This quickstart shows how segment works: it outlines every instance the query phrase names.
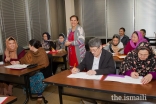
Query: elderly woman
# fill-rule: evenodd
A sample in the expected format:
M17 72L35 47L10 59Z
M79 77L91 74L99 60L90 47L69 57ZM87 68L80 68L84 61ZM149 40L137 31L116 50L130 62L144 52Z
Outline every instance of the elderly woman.
M123 54L123 48L124 48L123 44L120 40L120 36L118 34L114 34L114 35L111 41L107 43L104 49L110 51L108 52L115 53L116 55L120 54Z
M131 39L127 44L124 49L124 54L126 54L131 51L135 49L138 45L139 43L143 42L147 42L147 40L143 38L143 37L140 31L134 31L131 37Z
M67 36L67 40L65 44L67 47L68 45L68 53L69 63L70 67L72 67L76 66L82 61L84 57L86 52L85 45L85 34L83 29L79 24L78 17L76 15L72 15L70 18L71 26L71 28L69 28Z
M139 76L143 76L142 83L145 84L149 83L152 79L156 79L156 58L155 54L154 54L152 49L149 45L149 43L145 42L141 42L136 49L128 53L126 57L122 63L121 64L120 68L121 74L128 75L134 78L138 78Z
M8 62L17 61L21 59L25 54L25 51L22 47L18 46L16 40L12 37L10 37L6 39L6 48L4 54L4 62ZM12 95L12 91L13 85L12 85L8 83L1 83L2 87L0 89L1 89L0 94L8 95Z

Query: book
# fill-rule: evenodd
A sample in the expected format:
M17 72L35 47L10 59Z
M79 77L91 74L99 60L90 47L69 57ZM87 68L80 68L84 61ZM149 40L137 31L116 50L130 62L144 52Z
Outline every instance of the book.
M16 65L11 65L5 66L5 68L16 69L22 69L27 68L28 65L24 64L14 64Z

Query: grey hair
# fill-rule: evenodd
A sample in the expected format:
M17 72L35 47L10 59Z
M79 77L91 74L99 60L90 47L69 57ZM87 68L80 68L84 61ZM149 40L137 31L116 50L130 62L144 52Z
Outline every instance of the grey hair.
M102 46L102 43L100 39L98 38L94 38L90 39L88 43L89 47L100 47L101 44Z

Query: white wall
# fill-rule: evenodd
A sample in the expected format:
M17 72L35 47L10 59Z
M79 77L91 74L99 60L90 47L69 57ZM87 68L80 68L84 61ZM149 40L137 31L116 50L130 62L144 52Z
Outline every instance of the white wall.
M65 4L66 18L66 29L68 30L71 26L70 23L70 16L71 16L75 14L74 5L74 0L65 0ZM67 32L68 32L69 31L67 31Z

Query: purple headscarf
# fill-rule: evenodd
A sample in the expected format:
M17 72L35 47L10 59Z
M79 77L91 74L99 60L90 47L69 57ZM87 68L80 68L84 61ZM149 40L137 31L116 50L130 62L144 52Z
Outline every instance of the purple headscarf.
M131 35L130 45L134 48L135 48L140 44L138 43L145 42L149 42L145 39L144 38L141 33L140 31L134 31L137 32L138 36L138 41L139 42L135 43L132 41L132 37ZM132 36L134 33L133 31L133 33Z

